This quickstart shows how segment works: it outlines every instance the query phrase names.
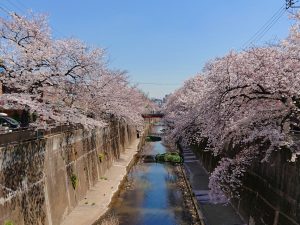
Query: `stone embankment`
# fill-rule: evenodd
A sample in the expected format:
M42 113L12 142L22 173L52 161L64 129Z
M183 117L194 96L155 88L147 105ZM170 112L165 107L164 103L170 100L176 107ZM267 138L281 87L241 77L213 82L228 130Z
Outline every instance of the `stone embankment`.
M235 208L248 225L300 225L300 156L295 160L291 160L291 154L283 152L278 152L272 156L271 163L257 163L249 170L244 179L241 195L239 199L236 199L232 202ZM193 151L201 161L201 163L208 172L212 172L219 160L209 151L203 151L200 147L194 146Z
M210 202L208 182L209 182L209 175L199 160L190 148L180 148L184 158L184 168L191 187L196 200L196 204L198 205L200 213L200 217L202 220L202 224L211 225L230 224L239 225L243 225L244 223L234 209L230 204L224 205L224 203L217 204Z
M126 167L141 144L137 138L136 128L114 119L106 128L89 131L74 129L62 132L52 133L33 139L3 143L0 147L0 225L8 221L12 221L14 225L53 225L68 224L68 218L83 212L83 208L88 209L92 218L97 219L95 215L102 212L109 202L113 192L117 189L120 181L126 173ZM74 225L79 223L71 223Z
M64 220L61 225L91 225L96 221L106 212L114 194L118 191L120 185L124 178L127 174L127 169L133 159L134 161L134 155L138 152L138 148L139 140L134 140L136 141L126 148L124 153L121 153L120 158L114 161L112 165L104 174L100 179L87 193L86 197L80 201L78 205L72 211Z

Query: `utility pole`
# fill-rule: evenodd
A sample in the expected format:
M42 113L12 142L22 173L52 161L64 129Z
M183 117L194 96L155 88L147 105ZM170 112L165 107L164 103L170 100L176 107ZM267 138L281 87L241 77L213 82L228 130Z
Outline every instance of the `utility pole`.
M295 4L299 1L293 0L286 0L286 9L293 8L300 8L300 6L296 6Z

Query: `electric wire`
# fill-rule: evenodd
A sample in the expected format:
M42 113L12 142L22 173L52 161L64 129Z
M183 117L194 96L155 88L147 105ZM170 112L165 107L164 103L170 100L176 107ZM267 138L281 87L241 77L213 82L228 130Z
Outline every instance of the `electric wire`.
M179 86L182 84L178 83L160 83L146 82L137 82L138 85L148 85L163 86Z
M284 13L286 10L286 6L284 3L284 5L280 7L266 23L252 36L249 40L244 43L243 48L246 48L252 45L263 37L281 17Z
M4 0L7 2L15 8L19 10L20 12L25 13L25 10L24 12L23 8L20 7L16 4L9 0Z
M4 3L2 1L0 4L0 10L4 12L6 14L10 16L11 14L7 8L6 5L2 4Z
M27 11L28 7L24 5L24 4L19 1L18 2L19 6L15 3L14 3L10 0L4 0L7 2L16 9L18 9L21 13L25 14L29 13ZM53 32L62 37L67 37L67 35L66 35L57 29L52 27ZM7 11L9 10L4 9L6 14L11 15L11 12ZM12 11L14 11L13 9ZM3 9L2 10L3 12Z
M22 7L23 8L27 8L25 9L29 8L25 5L19 0L13 0L18 3L18 5Z
M255 40L253 43L260 41L269 30L273 27L284 14L286 10L283 10L271 24L267 27L266 27L265 31L260 34Z

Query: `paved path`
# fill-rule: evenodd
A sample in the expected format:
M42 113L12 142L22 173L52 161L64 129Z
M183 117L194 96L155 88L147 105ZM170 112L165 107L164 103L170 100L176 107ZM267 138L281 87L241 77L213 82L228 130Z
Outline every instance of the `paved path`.
M108 206L114 193L118 190L119 185L127 173L126 169L129 164L132 160L134 156L137 152L139 140L138 138L129 148L126 148L125 153L121 154L120 159L114 162L111 168L107 171L103 177L107 178L107 180L99 180L95 186L88 191L86 198L79 202L78 206L65 218L61 225L90 225L94 223L101 216L108 210Z
M236 213L231 205L224 206L223 204L215 204L211 203L208 193L209 189L208 186L209 178L208 174L204 168L201 163L196 157L192 150L188 149L183 149L182 153L184 157L184 167L186 171L187 177L188 177L194 193L198 202L199 207L204 217L206 225L240 225L244 224L240 218Z

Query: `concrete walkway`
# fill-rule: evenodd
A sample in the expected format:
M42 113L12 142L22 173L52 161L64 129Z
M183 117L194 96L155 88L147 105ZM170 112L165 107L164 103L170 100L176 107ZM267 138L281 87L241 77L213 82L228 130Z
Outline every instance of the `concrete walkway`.
M240 225L245 224L236 213L231 205L215 204L211 203L208 193L209 190L208 185L209 180L209 176L199 160L196 157L192 150L188 149L183 149L182 151L184 158L184 166L186 173L195 195L200 209L204 217L205 223L207 225Z
M64 220L60 225L90 225L94 223L101 216L108 210L108 206L111 201L113 194L117 191L120 184L123 179L127 173L127 167L133 159L134 156L137 152L140 139L137 139L132 145L125 149L125 153L121 154L120 159L114 162L111 168L107 171L103 177L106 179L99 180L95 186L88 191L86 198L82 200Z

